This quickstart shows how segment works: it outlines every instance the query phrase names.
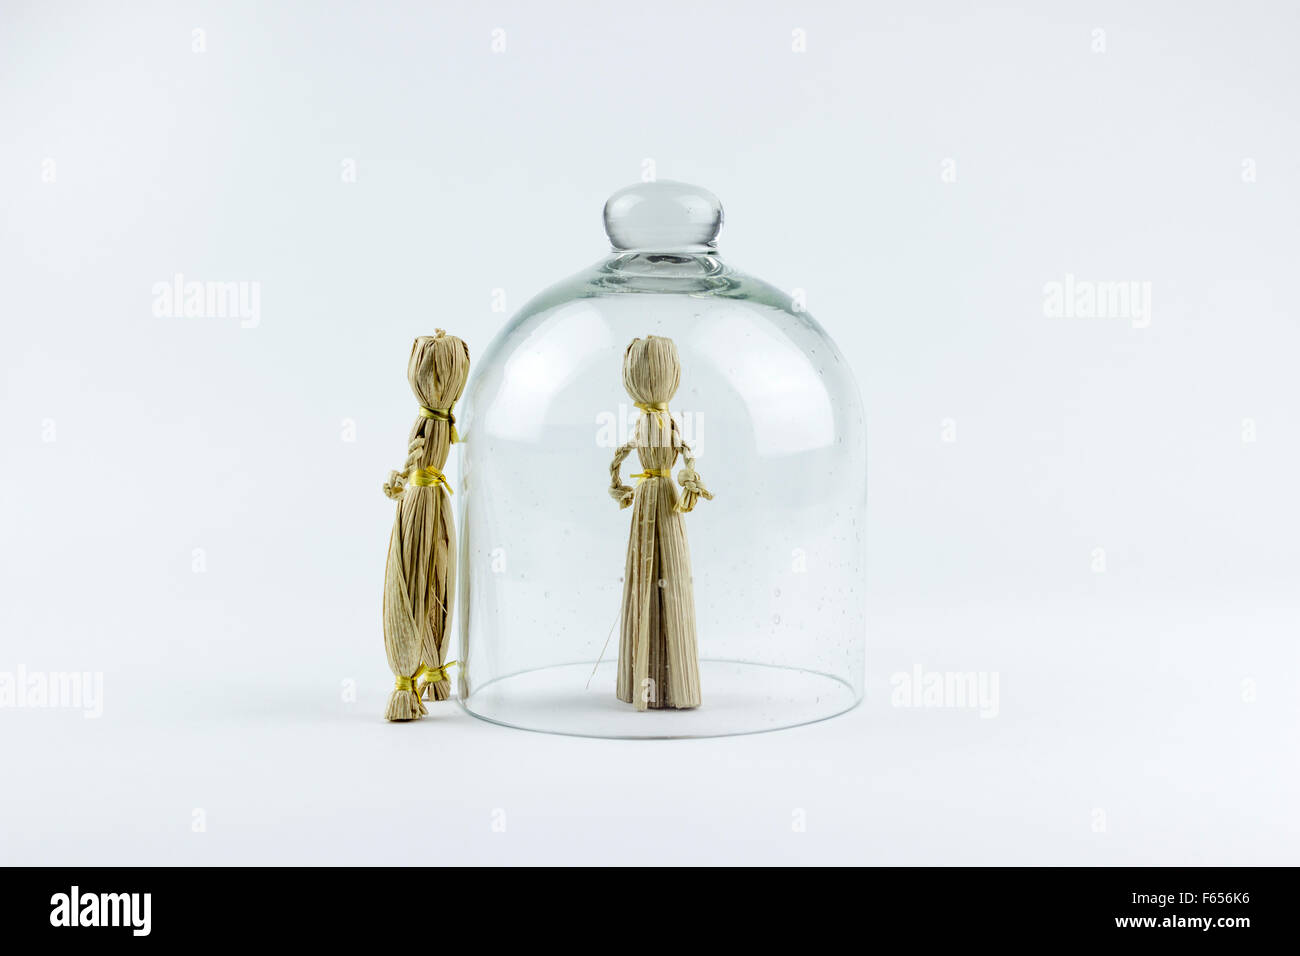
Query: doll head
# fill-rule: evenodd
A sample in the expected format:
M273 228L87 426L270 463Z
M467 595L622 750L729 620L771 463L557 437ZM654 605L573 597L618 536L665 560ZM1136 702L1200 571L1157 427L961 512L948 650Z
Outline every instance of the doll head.
M458 338L439 330L435 336L419 336L414 341L408 364L408 382L421 404L433 408L448 408L459 399L464 389L469 370L469 355L467 345Z
M678 389L680 378L680 364L675 343L669 338L650 335L643 338L634 339L626 349L623 364L623 383L628 393L635 402L651 404L668 402Z

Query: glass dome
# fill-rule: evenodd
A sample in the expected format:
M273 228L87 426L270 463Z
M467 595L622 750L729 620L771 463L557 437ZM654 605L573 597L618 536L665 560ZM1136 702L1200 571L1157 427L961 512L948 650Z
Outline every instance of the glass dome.
M473 370L461 407L460 698L467 711L486 720L530 730L601 737L642 738L715 736L791 727L843 713L861 700L864 676L866 455L864 413L853 373L819 324L782 291L733 269L716 252L723 211L716 197L697 187L662 181L629 186L610 197L603 216L613 251L595 265L549 288L526 304L493 341ZM667 423L652 406L638 407L624 384L624 361L631 342L650 336L673 340L681 378L666 415L696 458L694 467L713 496L680 516L689 550L688 588L693 586L699 703L636 706L616 694L629 537L638 508L623 511L609 493L611 460L620 447ZM621 469L625 483L638 462L634 453Z

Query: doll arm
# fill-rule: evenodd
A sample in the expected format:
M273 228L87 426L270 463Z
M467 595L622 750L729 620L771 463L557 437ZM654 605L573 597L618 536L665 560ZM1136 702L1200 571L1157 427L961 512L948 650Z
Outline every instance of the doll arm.
M620 471L623 463L636 445L635 441L630 441L618 448L611 463L610 470L611 481L609 489L610 496L619 503L621 509L630 506L633 500L634 490L630 487L622 484Z
M695 458L689 446L684 441L679 444L683 457L684 468L678 473L677 481L683 487L683 494L676 507L679 512L691 512L699 498L710 500L715 496L704 487L701 478L695 470Z
M425 441L424 437L417 437L410 442L408 449L408 455L402 472L391 471L389 479L382 488L386 496L394 501L400 499L405 489L405 483L409 476L410 470L422 454Z

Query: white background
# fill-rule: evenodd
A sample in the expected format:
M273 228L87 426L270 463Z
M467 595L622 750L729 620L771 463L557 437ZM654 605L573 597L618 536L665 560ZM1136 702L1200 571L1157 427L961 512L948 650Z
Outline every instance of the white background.
M0 14L0 449L0 670L103 672L102 718L67 709L0 709L0 861L12 863L630 863L781 862L1115 864L1298 863L1298 415L1299 12L1291 3L1033 3L785 4L5 3ZM800 730L702 742L624 742L555 738L482 724L451 705L404 727L379 719L391 682L382 649L378 603L392 507L378 486L403 455L412 402L403 376L411 338L443 325L481 354L510 311L604 253L599 211L609 192L641 178L650 160L657 175L712 188L728 211L720 248L729 261L806 299L856 369L868 412L871 465L867 700L852 714ZM260 321L155 317L153 285L184 277L260 283ZM891 706L891 675L914 669L997 673L998 713ZM1046 317L1044 286L1065 279L1150 282L1151 321Z

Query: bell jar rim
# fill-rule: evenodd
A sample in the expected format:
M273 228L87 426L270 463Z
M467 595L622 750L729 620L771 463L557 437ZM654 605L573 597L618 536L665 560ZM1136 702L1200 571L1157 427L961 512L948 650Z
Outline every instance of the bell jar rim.
M847 706L825 714L795 721L750 729L651 734L609 733L587 733L522 724L480 713L472 708L470 701L494 685L522 676L582 665L599 665L602 661L583 660L549 664L534 668L529 668L496 677L483 684L476 686L468 698L457 695L455 699L461 710L475 718L495 725L527 732L588 739L623 740L682 740L745 736L783 731L816 724L848 714L860 706L865 698L865 688L859 689L843 677L809 668L728 658L701 656L700 664L731 664L804 674L824 679L848 689L853 701Z

